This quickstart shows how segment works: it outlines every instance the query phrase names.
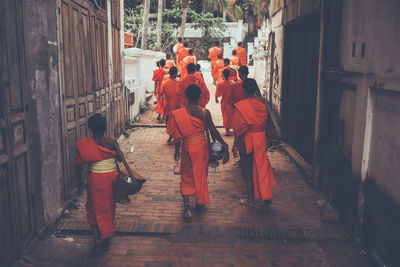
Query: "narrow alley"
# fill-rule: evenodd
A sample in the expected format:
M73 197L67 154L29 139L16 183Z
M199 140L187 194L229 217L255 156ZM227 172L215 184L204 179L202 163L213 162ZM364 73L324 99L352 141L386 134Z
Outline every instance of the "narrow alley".
M155 127L132 128L130 136L121 140L121 146L128 160L147 180L141 192L130 197L130 204L117 204L116 221L116 234L111 241L111 250L99 258L90 256L92 241L84 207L86 195L79 196L76 205L77 209L70 210L57 224L50 235L37 242L15 266L34 266L40 262L40 266L285 266L369 266L366 256L362 256L362 250L355 246L340 224L326 224L321 221L320 213L329 208L321 196L310 188L304 175L280 147L275 147L268 152L277 180L277 185L273 191L275 196L271 206L265 207L260 204L253 209L238 204L238 200L245 196L245 188L236 159L232 157L226 165L221 165L215 169L210 168L208 180L211 202L203 212L193 212L193 219L191 223L182 222L182 212L183 206L179 188L179 176L173 175L173 146L168 146L165 128ZM208 106L217 125L221 125L221 112L213 97ZM158 125L154 111L148 111L141 118L140 124ZM209 73L204 73L212 97L215 89ZM224 137L231 147L234 137Z

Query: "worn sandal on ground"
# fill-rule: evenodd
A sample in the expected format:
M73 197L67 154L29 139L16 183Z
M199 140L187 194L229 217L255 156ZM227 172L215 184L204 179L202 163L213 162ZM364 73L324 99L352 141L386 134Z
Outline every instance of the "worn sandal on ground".
M253 208L255 207L255 203L252 201L247 200L249 199L240 199L239 202L240 205L243 205L248 207Z

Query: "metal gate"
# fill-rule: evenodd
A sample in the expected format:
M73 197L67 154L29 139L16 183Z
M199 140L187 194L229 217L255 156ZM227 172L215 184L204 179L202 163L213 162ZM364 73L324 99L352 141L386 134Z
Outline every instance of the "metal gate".
M110 74L108 53L109 45L108 39L107 0L98 5L94 1L85 0L62 0L60 10L60 24L61 28L60 37L61 41L60 52L61 57L60 61L62 80L62 129L64 165L64 200L70 200L77 192L76 188L77 182L74 170L73 160L75 155L75 142L88 136L87 119L96 112L103 113L107 119L108 127L108 134L115 136L121 132L121 127L123 100L121 81L121 68L115 67L110 79ZM112 34L112 51L118 50L112 54L113 63L117 66L121 61L119 50L120 39L117 34ZM113 9L119 8L119 0L112 0ZM116 27L112 26L113 33Z
M1 0L0 5L0 238L1 242L0 257L0 266L7 266L26 245L30 239L34 230L32 207L33 200L29 159L30 150L29 141L29 127L27 117L27 108L26 104L27 94L24 84L23 36L20 1L10 0Z
M320 19L319 12L308 16L299 22L286 26L284 38L284 63L282 93L282 116L281 116L283 128L287 135L289 143L303 156L306 161L311 163L313 159L314 138L316 109L316 102L318 71L320 28Z

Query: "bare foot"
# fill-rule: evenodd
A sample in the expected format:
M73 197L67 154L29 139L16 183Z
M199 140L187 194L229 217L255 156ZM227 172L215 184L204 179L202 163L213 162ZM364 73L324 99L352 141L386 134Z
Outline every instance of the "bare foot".
M242 205L252 208L256 207L255 206L254 201L252 201L248 199L240 199L239 202L240 205Z

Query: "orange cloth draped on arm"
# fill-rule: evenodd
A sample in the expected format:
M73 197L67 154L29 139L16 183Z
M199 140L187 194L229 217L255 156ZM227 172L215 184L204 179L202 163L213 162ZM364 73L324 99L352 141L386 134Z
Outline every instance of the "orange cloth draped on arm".
M180 188L182 195L188 196L192 195L196 195L196 200L198 204L209 204L209 196L207 180L208 169L209 151L208 145L205 134L205 126L203 121L188 114L185 107L172 112L172 116L171 120L173 133L173 137L176 143L183 140L181 156L181 179Z
M231 84L229 81L223 80L219 82L218 82L216 86L216 89L215 98L222 96L221 104L221 108L223 119L223 125L225 129L230 129L232 128L231 123L232 125L233 110L232 106L228 104L228 99L230 99L231 89Z
M168 59L167 61L166 59L166 63L165 68L168 70L174 66L175 66L175 64L173 60L172 59Z
M239 46L234 49L235 51L236 49L237 55L237 56L240 60L241 62L241 66L247 66L247 61L246 50L242 47Z
M162 82L164 77L167 73L167 72L165 69L161 68L158 69L153 71L153 81L157 82L156 94L157 104L157 110L156 112L160 114L164 114L163 105L163 100L160 93L161 87Z
M194 56L186 56L182 61L181 78L184 78L187 74L187 66L191 63L196 64L196 61Z
M115 205L113 194L113 186L115 185L117 174L117 170L113 170L113 171L102 173L89 172L87 184L87 200L86 207L88 224L98 226L100 232L103 239L110 237L114 234L114 227ZM92 163L116 157L117 153L116 151L112 151L96 144L91 136L76 143L77 153L74 162L77 165L82 165L88 163Z
M206 106L209 101L210 97L210 94L208 89L203 79L201 79L194 73L192 74L187 74L184 78L180 80L180 106L187 106L188 102L185 93L186 89L189 85L194 84L198 85L200 87L202 94L201 92L200 98L198 102L198 105L203 108Z
M235 109L233 117L232 126L233 127L235 136L244 136L244 142L246 155L254 152L253 161L253 176L254 194L255 198L265 200L273 198L272 187L276 185L275 179L271 165L267 156L267 142L265 132L268 114L266 105L258 99L254 98L248 98L250 99L245 99L235 104Z
M217 80L220 72L221 71L219 70L224 68L224 63L222 59L219 59L211 63L212 70L211 74L214 79Z
M179 82L175 80L171 79L169 79L162 83L162 91L164 95L165 103L165 113L168 117L169 115L167 126L167 133L171 135L172 135L172 131L171 120L172 112L178 108L178 102L180 97L180 93Z

